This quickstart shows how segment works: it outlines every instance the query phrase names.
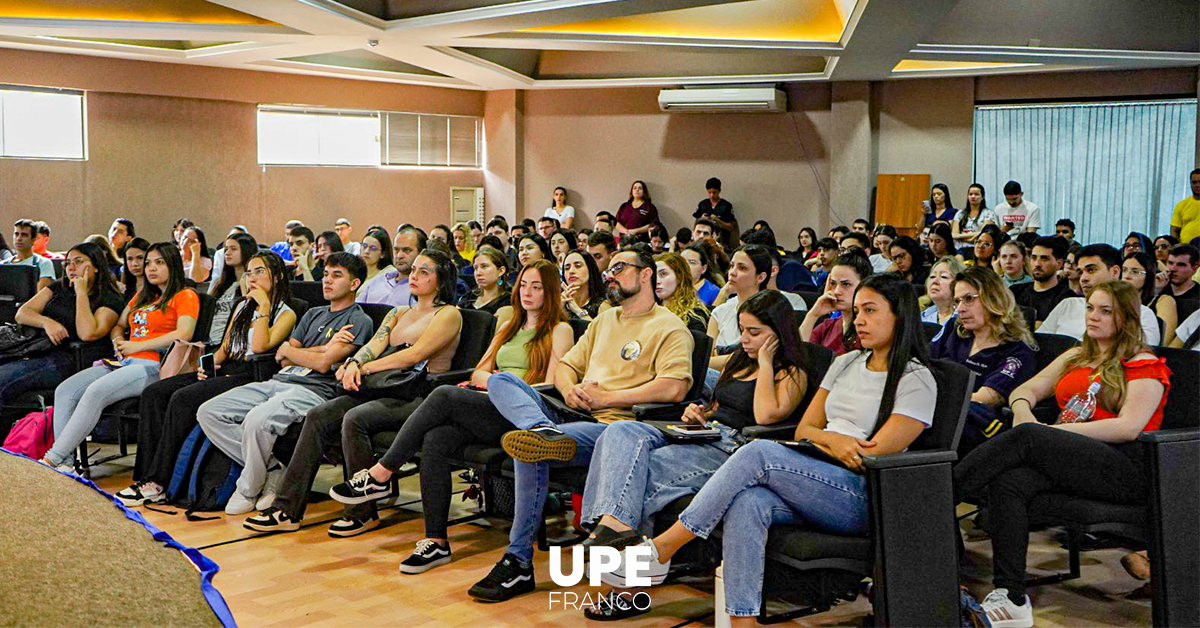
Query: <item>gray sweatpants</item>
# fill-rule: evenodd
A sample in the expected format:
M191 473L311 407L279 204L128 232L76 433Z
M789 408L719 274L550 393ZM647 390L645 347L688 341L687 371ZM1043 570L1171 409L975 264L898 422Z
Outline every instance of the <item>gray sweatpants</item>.
M309 389L297 384L269 380L237 387L205 402L197 410L197 421L211 442L222 451L244 467L235 487L245 498L254 499L259 495L266 480L267 468L275 441L293 423L303 420L310 409L327 400Z

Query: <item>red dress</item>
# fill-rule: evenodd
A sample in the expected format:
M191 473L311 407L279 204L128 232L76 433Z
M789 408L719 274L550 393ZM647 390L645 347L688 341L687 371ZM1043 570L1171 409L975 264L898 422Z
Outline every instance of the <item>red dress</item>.
M1156 379L1164 385L1164 392L1155 411L1142 431L1156 431L1160 428L1163 416L1163 412L1170 386L1170 371L1162 357L1124 361L1126 382L1138 379ZM1055 389L1055 398L1060 409L1064 408L1069 400L1076 394L1084 392L1094 379L1092 375L1093 368L1080 366L1069 370L1059 381ZM1115 418L1117 414L1097 404L1092 420L1099 420Z

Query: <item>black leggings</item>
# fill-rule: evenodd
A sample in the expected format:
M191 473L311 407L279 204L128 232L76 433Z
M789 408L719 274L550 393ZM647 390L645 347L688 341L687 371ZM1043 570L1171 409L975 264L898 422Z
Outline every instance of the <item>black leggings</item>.
M1029 533L1029 504L1041 493L1056 493L1103 501L1130 504L1144 503L1145 484L1141 467L1134 454L1136 443L1113 446L1093 438L1038 424L1022 424L982 443L957 465L954 471L954 481L957 497L986 494L988 507L986 528L991 537L993 549L993 583L996 588L1006 588L1011 601L1022 604L1026 591L1026 561Z
M411 459L419 450L421 454L421 472L420 483L427 537L445 539L452 493L451 460L468 444L498 445L503 434L516 428L504 418L490 401L486 393L446 385L435 389L403 425L389 449L378 463L394 472ZM348 432L357 428L348 420L344 426L344 441Z
M136 482L153 481L166 488L173 474L177 456L188 436L197 424L196 415L198 407L207 400L234 388L254 382L247 365L231 363L220 368L220 376L199 381L195 373L182 374L151 384L143 390L140 399L137 448L133 478Z

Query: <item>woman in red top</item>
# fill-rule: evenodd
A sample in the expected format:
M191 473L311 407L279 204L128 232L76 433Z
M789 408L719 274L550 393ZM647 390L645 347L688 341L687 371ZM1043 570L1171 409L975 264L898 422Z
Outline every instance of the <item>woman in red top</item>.
M1170 369L1145 346L1140 328L1140 300L1136 289L1118 280L1097 285L1088 298L1085 335L1081 346L1064 352L1037 375L1013 391L1008 400L1014 414L1014 427L977 447L955 468L954 479L957 496L985 495L989 513L986 526L993 544L994 589L982 604L994 628L1032 627L1032 607L1025 593L1025 569L1029 527L1028 506L1038 495L1051 492L1110 502L1143 504L1146 488L1135 442L1140 432L1159 429L1169 386ZM1094 382L1100 385L1093 414L1080 416L1078 421L1044 425L1035 420L1031 406L1053 394L1061 410L1077 394L1082 398Z
M118 401L139 396L144 388L159 379L159 354L169 349L176 340L191 341L199 313L199 298L195 291L186 286L181 256L174 243L159 243L151 246L145 255L145 286L125 308L111 332L116 358L79 372L61 383L55 390L54 409L55 442L42 461L65 471L73 470L72 460L77 447L92 432L104 408ZM124 338L128 328L129 340Z
M830 349L836 356L859 348L857 337L850 333L850 324L854 296L859 284L873 273L871 264L861 250L852 250L839 256L830 271L826 286L822 287L824 292L809 309L800 326L800 337ZM851 339L848 346L845 341L848 335Z
M657 210L651 201L650 193L644 182L636 181L631 186L630 195L627 201L620 206L616 215L617 223L614 231L619 235L636 235L649 232L653 226L659 222Z

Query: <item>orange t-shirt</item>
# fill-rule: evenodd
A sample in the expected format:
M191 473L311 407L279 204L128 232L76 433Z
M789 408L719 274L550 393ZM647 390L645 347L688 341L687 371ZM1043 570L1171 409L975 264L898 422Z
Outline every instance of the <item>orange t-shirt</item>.
M1160 428L1163 416L1163 412L1170 386L1170 371L1163 358L1131 360L1124 362L1126 379L1127 382L1139 379L1157 379L1164 385L1165 389L1159 404L1142 431L1156 431ZM1064 408L1071 398L1076 394L1085 392L1093 380L1092 367L1077 367L1066 372L1055 387L1056 400L1060 409ZM1097 404L1092 420L1098 420L1114 418L1118 415Z
M198 320L199 310L199 298L195 290L185 289L178 293L162 308L147 306L131 311L128 320L128 327L130 331L130 340L140 342L160 337L176 330L179 318L185 316ZM160 356L158 351L142 351L126 357L158 361ZM135 296L133 302L139 297Z

